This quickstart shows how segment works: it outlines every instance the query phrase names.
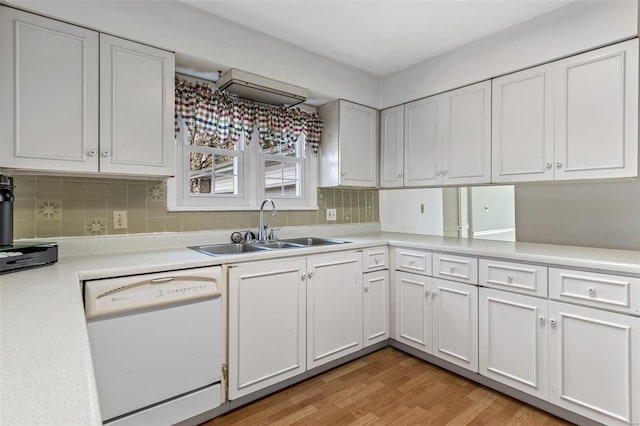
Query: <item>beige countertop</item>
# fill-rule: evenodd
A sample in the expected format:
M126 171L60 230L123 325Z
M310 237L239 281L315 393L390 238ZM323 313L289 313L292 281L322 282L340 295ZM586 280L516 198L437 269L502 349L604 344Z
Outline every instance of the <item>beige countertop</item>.
M370 232L363 234L349 234L350 228L342 228L343 234L333 235L349 240L351 244L213 257L182 247L205 243L206 234L173 236L169 248L149 250L149 246L162 247L162 237L144 245L126 243L135 240L122 237L112 244L121 246L120 253L65 256L64 250L74 251L68 243L61 244L60 261L55 265L0 276L0 425L97 425L101 422L85 319L81 288L81 280L155 272L274 258L367 247L384 244L485 257L492 257L640 276L640 252L477 240L466 240L410 234ZM81 243L83 252L93 252L90 244L104 246L104 240L93 242L85 240ZM133 246L142 251L125 252ZM154 236L147 236L144 240L153 240Z

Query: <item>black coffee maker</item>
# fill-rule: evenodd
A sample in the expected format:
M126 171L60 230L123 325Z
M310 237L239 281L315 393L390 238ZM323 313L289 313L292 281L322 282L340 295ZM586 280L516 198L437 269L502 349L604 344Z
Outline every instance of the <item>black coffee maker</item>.
M13 244L13 206L14 202L13 187L13 180L11 177L0 175L0 246L8 246Z

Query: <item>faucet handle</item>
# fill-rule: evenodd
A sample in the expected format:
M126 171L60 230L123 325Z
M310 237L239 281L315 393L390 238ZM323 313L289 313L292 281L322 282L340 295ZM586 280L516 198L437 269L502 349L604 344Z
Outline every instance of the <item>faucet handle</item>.
M271 227L269 223L267 221L264 226L264 238L267 240L271 240L275 239L274 235L274 231Z
M247 230L244 235L244 240L247 242L251 242L255 240L256 239L256 235L250 230Z

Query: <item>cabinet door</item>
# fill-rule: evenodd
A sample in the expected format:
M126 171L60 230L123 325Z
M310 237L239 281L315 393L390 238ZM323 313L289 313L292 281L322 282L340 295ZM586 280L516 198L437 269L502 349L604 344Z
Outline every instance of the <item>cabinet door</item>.
M229 398L233 400L306 371L306 326L305 305L306 299L305 260L292 260L254 263L229 268Z
M547 300L484 288L479 288L479 373L483 375L544 400L548 398L548 342L547 314L548 304Z
M403 186L404 143L404 105L395 107L381 111L381 132L380 143L381 147L380 164L380 186L384 188L399 187Z
M640 348L640 318L551 301L549 305L549 354L550 402L605 424L617 424L638 423L637 405L640 388L640 377L638 352Z
M629 177L637 176L638 156L638 39L629 41L571 57L556 63L557 76L556 101L555 179L575 179Z
M340 100L340 121L339 125L340 149L340 185L372 187L377 186L378 163L378 134L377 111L371 108Z
M364 300L363 304L364 316L364 347L389 339L389 270L382 270L364 274Z
M145 175L173 175L175 166L174 109L174 57L173 53L107 35L100 34L100 71L101 75L100 98L100 171L104 172Z
M431 278L425 276L396 271L394 276L395 298L395 339L398 341L428 353L432 353L432 329Z
M510 182L552 180L554 168L554 97L553 64L548 64L497 78L492 81L492 182Z
M439 104L436 96L405 104L405 129L404 134L405 138L404 153L404 186L430 186L442 184L442 178L439 172L439 151L440 147L438 138L439 132Z
M478 373L478 287L434 278L431 295L433 300L433 354L450 362Z
M308 340L307 365L309 369L326 363L363 348L362 267L362 253L353 252L322 255L309 257L307 261L307 310Z
M441 171L443 178L443 184L466 184L489 183L491 178L491 84L489 80L440 95L439 99L443 122L440 127L441 137Z
M1 123L0 166L6 167L53 171L82 172L98 172L98 33L93 31L5 7L0 7L2 18L2 52L0 68L1 94Z

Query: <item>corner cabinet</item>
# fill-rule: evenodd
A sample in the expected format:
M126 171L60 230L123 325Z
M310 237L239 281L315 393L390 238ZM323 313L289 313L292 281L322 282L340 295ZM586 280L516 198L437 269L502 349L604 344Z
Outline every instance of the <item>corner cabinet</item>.
M175 141L173 136L174 98L174 54L168 52L14 9L0 6L2 43L0 72L2 113L0 134L3 141L0 147L0 167L44 171L86 173L100 172L133 175L169 176L174 174Z
M486 81L406 104L404 112L405 125L404 132L404 186L432 186L489 183L491 178L491 97L490 82Z
M638 40L634 39L498 78L493 80L493 110L492 131L493 182L506 182L638 177Z
M320 186L325 187L341 186L376 187L378 183L378 113L375 109L343 100L339 100L322 106L318 110L324 125L320 150Z
M380 112L380 185L381 188L395 188L403 186L404 166L404 104L396 107L384 110Z

